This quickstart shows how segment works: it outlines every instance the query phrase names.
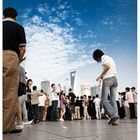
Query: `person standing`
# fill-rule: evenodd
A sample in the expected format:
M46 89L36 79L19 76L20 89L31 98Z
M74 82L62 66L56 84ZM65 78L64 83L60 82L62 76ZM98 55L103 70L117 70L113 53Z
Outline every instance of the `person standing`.
M18 15L17 10L11 7L8 7L4 9L3 14L4 17L3 22L3 132L4 134L9 133L19 133L23 130L21 129L16 129L15 126L15 117L17 110L18 101L18 97L17 92L18 94L19 76L19 64L21 61L24 55L26 50L25 45L26 47L26 40L24 28L20 24L16 23L16 20Z
M38 108L39 106L39 117L40 121L44 121L43 118L43 117L45 113L45 107L46 95L44 91L42 90L40 91L43 95L44 96L40 96L38 97L39 101Z
M69 90L68 96L69 94L70 105L69 103L71 117L71 120L76 119L74 118L75 114L75 103L76 97L71 88Z
M52 91L50 95L50 104L51 108L50 117L50 121L58 121L58 105L59 93L58 92L60 91L57 91L58 86L55 85L57 84L52 83L54 84L51 84Z
M75 119L80 120L80 103L79 96L76 97L75 106Z
M96 114L96 118L99 119L101 119L101 112L100 105L101 99L100 99L98 94L97 93L96 97L93 102L95 103Z
M96 49L93 53L93 59L98 62L102 63L103 67L103 69L101 73L96 79L96 81L103 80L102 85L101 104L102 103L105 109L109 114L111 118L108 124L117 125L118 125L119 121L118 111L116 101L117 85L118 87L117 76L116 78L117 74L116 67L114 60L110 57L106 55L105 55L103 51L99 49ZM110 101L109 103L108 96L109 94L110 96Z
M134 102L135 112L135 116L137 119L137 92L135 87L132 87L131 90L133 94Z
M134 102L133 93L131 92L129 87L126 87L125 90L126 91L125 98L129 105L130 116L130 120L131 119L135 118L135 111Z
M33 111L34 118L34 122L35 124L39 122L39 106L38 108L39 100L39 96L43 96L43 93L37 90L37 86L33 86L33 90L31 94L31 103Z
M60 95L60 117L59 121L64 121L64 115L66 111L66 103L67 103L64 92L62 91L64 90L61 90Z

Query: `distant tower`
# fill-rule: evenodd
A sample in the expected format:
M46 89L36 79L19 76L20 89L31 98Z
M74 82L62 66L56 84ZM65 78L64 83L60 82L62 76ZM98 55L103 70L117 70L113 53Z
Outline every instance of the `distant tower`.
M72 90L74 91L75 85L76 72L77 71L72 71L74 72L70 72L70 81Z
M42 81L41 84L41 89L48 94L50 93L50 81L48 80L44 80L46 81Z
M70 80L67 78L65 78L64 83L64 91L65 95L68 95L69 91L69 88L71 88L70 84Z

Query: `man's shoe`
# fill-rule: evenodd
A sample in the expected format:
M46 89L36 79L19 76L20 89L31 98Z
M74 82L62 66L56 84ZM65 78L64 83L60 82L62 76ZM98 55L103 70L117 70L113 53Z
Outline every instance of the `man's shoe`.
M112 123L114 119L115 118L110 118L109 122L108 123L108 124L112 124Z
M15 129L10 131L4 132L2 133L5 134L9 134L7 133L12 134L21 133L22 131L22 129Z
M112 124L113 123L120 118L119 117L118 115L117 117L111 118L108 123L108 124ZM115 125L115 124L114 123L114 125Z
M9 132L10 134L21 133L22 131L22 129L15 129Z
M119 117L115 117L112 123L112 125L118 125L119 123Z

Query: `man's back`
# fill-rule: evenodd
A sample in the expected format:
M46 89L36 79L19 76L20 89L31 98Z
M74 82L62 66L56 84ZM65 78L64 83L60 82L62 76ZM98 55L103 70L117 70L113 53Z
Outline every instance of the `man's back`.
M77 97L75 95L72 91L71 93L70 91L69 96L71 100L71 103L74 103L74 99Z
M22 43L26 43L25 35L24 30L24 28L20 25L11 19L8 18L4 20L3 23L3 50L10 50L15 51L18 55L19 53L19 45Z

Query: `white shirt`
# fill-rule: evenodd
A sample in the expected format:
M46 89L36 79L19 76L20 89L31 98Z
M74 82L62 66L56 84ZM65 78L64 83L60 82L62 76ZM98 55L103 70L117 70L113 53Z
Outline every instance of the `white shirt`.
M130 91L128 92L126 92L125 97L126 101L128 101L128 103L134 103L133 93Z
M51 92L49 98L50 99L49 105L51 106L52 105L52 101L57 100L59 101L59 95L58 96L56 92ZM59 104L59 103L58 104ZM58 105L59 106L59 105Z
M136 102L137 104L137 92L136 91L132 91L135 104Z
M103 79L112 77L116 76L117 72L116 71L116 66L114 60L110 57L106 55L103 55L101 58L101 62L104 68L105 64L109 64L110 68L105 74L103 77Z
M43 96L39 96L38 99L39 97L39 102L38 106L45 106L46 95L45 97L44 93Z
M100 107L101 99L99 98L95 98L93 102L94 102L96 107Z

